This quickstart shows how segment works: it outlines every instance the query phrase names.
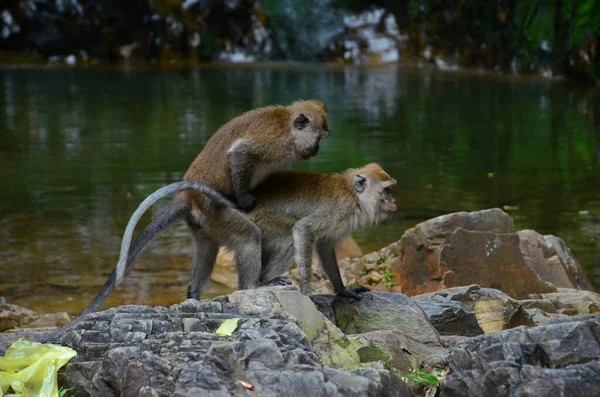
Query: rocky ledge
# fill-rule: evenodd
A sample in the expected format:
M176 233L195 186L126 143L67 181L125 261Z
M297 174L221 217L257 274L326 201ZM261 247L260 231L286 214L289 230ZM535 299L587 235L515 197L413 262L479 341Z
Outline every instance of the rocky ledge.
M328 294L331 287L316 265L312 289L321 293L306 298L294 286L241 291L204 302L191 300L169 307L123 306L90 315L56 342L74 348L79 354L59 373L63 386L75 388L78 396L306 396L542 396L593 396L600 390L600 300L568 247L558 238L515 229L512 219L498 208L479 212L450 214L424 222L407 231L399 242L359 259L349 259L339 262L347 285L359 283L381 291L366 292L358 302ZM19 337L35 337L69 320L65 314L41 317L27 310L0 301L0 332L0 346L6 346ZM229 336L217 336L216 331L227 319L239 318L237 329Z
M484 395L521 396L592 395L600 386L600 295L587 291L561 289L551 295L533 295L521 300L514 299L497 290L474 285L449 289L411 298L399 293L367 292L359 302L330 295L303 296L293 286L242 291L207 301L189 300L171 307L123 306L90 315L78 326L56 342L73 347L79 355L61 371L61 382L67 387L74 387L78 396L260 396L305 395L309 389L311 396L480 396ZM231 336L219 337L214 331L229 318L240 318L238 326ZM426 383L410 375L444 372L440 385ZM6 343L19 336L19 332L2 334Z

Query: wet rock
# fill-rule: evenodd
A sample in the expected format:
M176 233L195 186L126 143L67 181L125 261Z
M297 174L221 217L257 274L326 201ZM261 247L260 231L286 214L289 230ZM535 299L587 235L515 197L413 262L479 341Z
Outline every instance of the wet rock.
M385 330L393 330L398 331L424 344L434 346L441 346L439 335L421 308L410 298L402 294L379 292L368 292L361 295L362 299L358 301L351 301L350 299L313 296L318 309L334 320L336 325L346 334L359 334L369 332Z
M470 309L463 303L434 295L428 298L418 299L414 300L425 312L432 324L441 335L475 336L485 333L479 325L474 311Z
M450 374L441 384L439 396L472 396L489 395L518 396L565 395L582 396L595 395L600 385L600 332L600 315L594 315L582 320L576 320L530 328L520 327L510 330L471 338L450 349L448 353L427 359L424 365L450 369Z

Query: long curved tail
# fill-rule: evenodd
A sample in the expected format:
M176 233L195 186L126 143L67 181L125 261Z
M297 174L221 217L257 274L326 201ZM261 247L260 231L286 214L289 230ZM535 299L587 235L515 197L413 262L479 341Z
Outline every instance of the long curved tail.
M128 259L128 253L133 233L140 219L146 211L149 208L157 201L170 194L186 190L194 190L203 193L212 200L221 205L233 208L236 208L230 201L226 199L219 193L210 187L200 182L188 181L183 181L170 184L159 189L154 192L141 203L131 217L124 233L121 245L120 256L116 268L116 278L115 282L117 286L121 283L124 275Z
M216 203L231 208L236 208L234 204L212 188L200 182L187 181L173 183L156 190L140 204L130 219L123 236L119 261L115 269L110 275L102 289L86 309L74 320L70 324L47 335L37 341L42 343L57 339L70 329L77 325L85 316L98 310L112 291L120 282L134 260L142 251L149 241L174 222L183 218L187 213L186 205L182 200L176 199L143 230L141 234L137 237L132 245L130 244L134 230L139 220L145 212L149 208L157 201L171 194L188 190L198 191L204 194Z

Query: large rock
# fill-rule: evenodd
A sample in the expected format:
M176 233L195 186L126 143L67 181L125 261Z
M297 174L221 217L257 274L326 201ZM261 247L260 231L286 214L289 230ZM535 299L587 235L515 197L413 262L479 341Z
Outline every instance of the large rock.
M552 235L548 235L544 236L532 230L523 230L518 232L520 243L521 251L528 266L536 272L542 279L551 283L557 287L581 289L593 291L593 287L583 272L582 269L570 250L566 245L563 240Z
M474 311L461 302L447 299L439 295L435 295L427 298L415 299L415 301L424 311L437 331L442 335L474 336L479 335L484 333L478 322Z
M188 300L172 307L124 306L87 316L82 323L59 340L78 351L77 361L66 366L65 383L76 388L79 396L139 395L144 396L216 396L253 395L270 396L311 394L317 396L410 396L407 385L377 362L366 362L368 355L361 358L358 351L371 342L350 340L314 307L310 299L288 287L241 291L209 301ZM217 337L214 332L226 318L241 318L237 330L229 337ZM253 393L244 388L240 380L255 386ZM410 348L420 352L420 345L415 342ZM382 341L375 336L370 339Z
M600 388L600 315L593 315L582 318L532 328L520 327L503 332L488 334L470 339L454 347L446 354L429 358L423 365L427 368L433 367L450 369L450 374L442 383L439 393L439 397L450 396L588 396L597 395Z
M345 334L361 334L375 331L388 330L398 331L424 344L434 346L441 346L439 335L421 308L410 298L402 294L379 292L370 292L361 294L362 298L359 302L348 299L340 299L329 295L311 297L316 304L318 309L334 322Z
M552 236L543 236L531 231L517 232L509 215L498 208L470 213L462 212L441 216L419 224L405 233L399 243L394 244L379 253L375 263L386 268L385 285L391 290L401 292L410 296L455 287L472 284L499 289L513 297L519 298L531 293L541 293L556 292L557 287L592 289L575 258L562 240ZM370 261L364 258L359 282L371 276ZM375 271L381 274L381 268Z
M480 329L487 333L501 331L523 325L532 326L550 323L557 320L567 319L571 316L588 314L600 312L600 294L588 291L559 288L557 293L532 294L521 300L514 299L498 290L472 285L463 287L457 287L414 297L415 302L423 308L437 330L444 335L457 335L470 336L478 334ZM470 312L474 314L477 323L473 323ZM456 311L450 309L456 307Z

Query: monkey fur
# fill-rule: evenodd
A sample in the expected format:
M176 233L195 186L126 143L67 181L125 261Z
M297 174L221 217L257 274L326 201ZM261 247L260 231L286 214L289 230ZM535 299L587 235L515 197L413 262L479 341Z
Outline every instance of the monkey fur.
M233 196L238 208L245 212L252 209L256 200L249 192L267 176L286 163L315 156L319 151L321 139L328 136L328 123L325 105L319 100L294 101L290 106L268 106L249 111L233 119L217 130L190 166L184 177L184 181L194 181L203 183L225 196ZM260 231L243 213L219 204L199 191L185 191L176 198L173 204L178 208L184 205L185 219L194 236L193 268L207 268L204 262L197 266L196 262L205 258L204 251L216 254L219 246L224 246L233 251L240 270L239 283L241 288L253 288L258 286L258 274L254 271L261 265ZM127 259L126 253L122 250L116 270L116 282L118 286L124 275ZM203 286L196 286L188 291L188 297L199 299ZM172 220L177 221L182 214L180 210ZM203 232L195 233L200 228Z

